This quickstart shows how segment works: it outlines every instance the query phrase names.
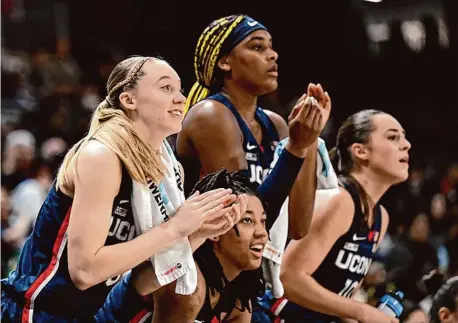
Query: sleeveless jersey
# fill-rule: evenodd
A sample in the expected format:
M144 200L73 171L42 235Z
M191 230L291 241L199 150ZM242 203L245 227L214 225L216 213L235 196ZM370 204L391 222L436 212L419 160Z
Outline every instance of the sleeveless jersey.
M255 118L260 125L262 130L262 140L259 146L251 131L233 104L227 97L220 93L208 97L208 99L214 100L219 102L226 106L231 111L235 117L242 133L243 137L243 148L245 152L245 156L248 166L250 181L259 185L262 183L267 176L271 168L271 164L274 158L274 152L279 140L279 136L276 127L261 107L256 107Z
M348 231L337 240L323 261L312 276L317 282L325 288L343 297L350 298L353 292L366 275L368 271L375 253L377 243L380 236L382 224L381 207L377 204L374 209L374 217L375 221L370 229L362 225L363 218L363 214L358 193L354 186L340 183L351 195L355 206L355 210L353 220ZM282 308L279 314L287 323L302 322L331 322L338 321L338 318L311 310L302 307L292 302L285 299L281 299L276 301L277 307L280 303Z
M39 212L33 231L23 247L16 269L10 273L8 278L2 280L2 307L4 298L10 299L14 306L5 313L2 309L3 315L8 315L16 321L21 317L21 322L42 321L76 321L89 322L91 318L103 304L109 292L122 275L115 277L84 290L76 288L69 274L67 255L67 230L71 212L72 199L56 189L54 184ZM135 224L131 207L132 179L123 165L122 170L122 179L119 192L115 198L113 204L109 231L104 245L112 245L130 240L136 236Z

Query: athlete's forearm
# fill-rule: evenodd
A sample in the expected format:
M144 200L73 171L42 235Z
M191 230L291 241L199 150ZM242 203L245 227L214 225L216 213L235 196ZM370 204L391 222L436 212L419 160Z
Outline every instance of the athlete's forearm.
M135 288L139 295L144 296L152 293L161 288L161 286L157 279L154 268L151 263L148 261L140 266L133 275L133 280ZM193 253L205 242L206 238L203 238L197 234L193 234L189 236L189 240Z
M180 237L173 228L172 220L171 220L127 242L102 247L90 259L74 262L80 267L74 268L69 264L70 273L76 286L81 289L85 289L95 285L101 282L117 276L137 266L154 255L165 250L176 242Z
M341 318L342 323L358 323L358 321L353 319L345 318Z
M192 233L188 238L191 246L192 252L195 252L206 240L207 239L202 237L197 233Z
M269 175L259 187L258 190L259 197L269 206L267 212L268 216L267 220L270 228L275 221L278 215L282 205L289 194L297 176L304 162L304 158L297 157L291 153L286 149L283 149L276 164Z
M289 234L292 239L301 239L307 234L312 220L317 183L316 174L317 143L316 142L309 147L306 158L294 183L289 196L288 212L289 226Z
M141 265L133 274L133 285L137 293L141 296L149 295L159 289L161 286L157 279L154 268L149 261Z
M312 277L310 275L296 272L291 272L287 274L283 273L281 278L285 289L285 297L289 300L303 307L322 313L339 317L345 317L361 321L364 304L359 303L356 301L342 297L328 290L322 286Z

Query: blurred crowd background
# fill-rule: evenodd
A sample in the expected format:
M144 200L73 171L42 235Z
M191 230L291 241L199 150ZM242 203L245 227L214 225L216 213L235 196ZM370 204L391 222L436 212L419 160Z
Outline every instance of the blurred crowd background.
M408 181L391 189L383 199L391 217L389 232L360 294L361 298L374 300L390 288L402 289L413 308L421 307L428 294L420 279L431 270L436 268L446 276L458 275L458 4L457 0L305 1L301 4L256 2L218 4L204 1L182 3L176 2L133 1L2 0L1 107L1 274L4 278L14 266L22 245L33 227L36 215L51 185L63 155L86 132L92 109L105 97L105 83L114 65L131 54L160 55L169 61L179 73L187 93L194 81L193 52L198 36L209 22L219 17L235 13L246 13L265 24L272 35L274 48L279 52L279 89L262 98L261 105L286 117L295 101L304 91L309 82L321 83L330 94L333 102L332 116L322 136L327 142L329 150L333 146L337 130L342 121L353 112L367 108L380 109L392 114L402 123L412 144L410 175ZM307 10L298 10L303 5Z

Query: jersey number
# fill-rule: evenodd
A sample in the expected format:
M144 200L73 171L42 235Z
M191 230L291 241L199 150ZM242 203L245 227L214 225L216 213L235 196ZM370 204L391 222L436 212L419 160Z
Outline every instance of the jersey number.
M357 281L353 281L349 279L347 279L345 283L345 287L340 291L339 295L344 297L347 298L351 296L355 288L358 286L359 282Z

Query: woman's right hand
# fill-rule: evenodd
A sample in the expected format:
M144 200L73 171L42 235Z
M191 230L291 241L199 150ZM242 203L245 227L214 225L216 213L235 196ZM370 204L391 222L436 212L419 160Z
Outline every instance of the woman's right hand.
M391 317L387 315L380 311L376 308L366 304L363 305L363 310L361 311L362 317L358 320L362 323L399 323L399 319Z
M179 237L187 237L200 228L203 223L210 218L213 219L223 216L231 209L226 207L227 206L236 200L236 196L233 194L231 189L224 189L219 189L213 190L200 194L197 192L190 197L180 206L175 214L170 221L173 228Z
M245 214L248 202L248 198L246 194L242 194L238 196L236 201L229 207L223 209L226 213L219 212L220 214L216 213L208 217L207 219L198 230L192 234L204 240L204 241L209 238L217 237L226 233L236 224L240 221L241 217Z

